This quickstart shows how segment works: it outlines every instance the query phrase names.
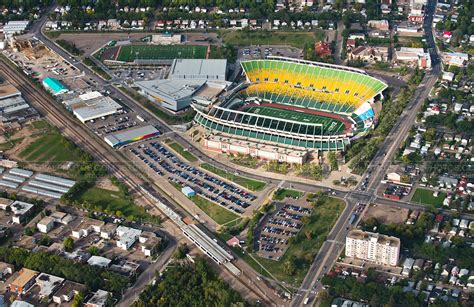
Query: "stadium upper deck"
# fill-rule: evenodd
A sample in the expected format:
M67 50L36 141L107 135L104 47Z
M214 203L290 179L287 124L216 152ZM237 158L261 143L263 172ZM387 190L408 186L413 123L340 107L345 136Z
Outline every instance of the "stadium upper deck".
M247 93L251 95L257 93L266 96L283 96L279 99L281 103L289 103L299 105L303 104L305 99L313 102L312 106L310 102L306 107L327 110L340 113L350 113L360 107L364 102L373 100L375 96L383 91L388 86L381 81L368 75L363 71L341 66L282 58L270 58L262 60L253 60L241 62L249 83L255 83L247 88Z
M196 122L211 131L232 135L259 142L279 143L281 145L309 149L316 148L322 150L343 150L353 137L367 131L373 126L376 116L373 107L376 97L388 86L383 82L370 76L361 70L347 67L287 58L271 57L266 59L245 61L241 63L247 80L236 88L220 102L220 106L213 106L209 112L197 109Z

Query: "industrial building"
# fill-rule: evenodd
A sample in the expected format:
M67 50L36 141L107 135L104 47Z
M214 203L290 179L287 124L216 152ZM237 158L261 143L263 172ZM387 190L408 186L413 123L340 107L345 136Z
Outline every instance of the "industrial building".
M28 178L32 176L33 175L33 171L28 170L24 169L16 168L11 168L9 171L10 174L22 177Z
M148 126L144 126L108 135L104 137L105 142L113 147L119 147L133 142L142 140L146 139L160 135L160 131L155 128L155 127L151 125L146 125Z
M28 184L33 187L37 187L60 193L67 193L69 190L69 188L67 187L60 186L43 182L42 181L34 180L30 180Z
M170 73L167 79L158 79L147 81L134 82L140 89L140 93L152 101L167 109L176 112L188 107L193 102L197 102L201 104L208 105L216 100L218 95L228 87L232 83L225 81L227 65L226 60L194 59L175 59L172 64Z
M110 97L104 96L99 92L95 91L80 95L79 95L79 96L70 100L63 101L63 103L66 107L69 110L83 123L99 118L117 113L118 111L122 109L122 106L116 102Z
M50 91L53 95L59 95L65 93L69 91L67 87L65 85L55 78L50 77L46 77L48 78L43 79L42 83L46 90Z
M71 188L75 183L75 181L67 179L62 178L60 177L43 174L37 174L35 177L35 179L41 181L67 187Z
M400 252L400 241L398 238L379 234L378 233L366 232L359 230L352 230L346 238L346 244L345 255L348 257L365 260L384 265L396 266L398 263Z
M30 21L26 20L19 20L17 21L9 21L4 25L3 30L4 33L6 38L10 38L12 36L16 34L20 34L24 32L28 26Z
M27 120L38 116L37 111L30 106L26 102L22 97L20 91L10 84L0 84L0 126L8 126L9 123L17 122L21 123Z
M62 193L55 192L48 190L44 189L29 185L26 185L21 188L23 191L35 194L52 198L59 199L61 198L62 194Z

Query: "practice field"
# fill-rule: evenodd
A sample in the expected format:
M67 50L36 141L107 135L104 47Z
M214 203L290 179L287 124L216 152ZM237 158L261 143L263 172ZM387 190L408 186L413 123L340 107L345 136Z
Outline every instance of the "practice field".
M294 121L302 123L322 124L324 133L340 133L344 132L344 124L337 120L330 118L318 115L276 108L268 107L257 106L246 109L246 112L251 113L277 118Z
M117 48L119 48L117 59L119 61L128 62L132 62L136 59L147 60L163 60L181 58L202 59L206 59L207 50L207 46L187 45L125 45Z

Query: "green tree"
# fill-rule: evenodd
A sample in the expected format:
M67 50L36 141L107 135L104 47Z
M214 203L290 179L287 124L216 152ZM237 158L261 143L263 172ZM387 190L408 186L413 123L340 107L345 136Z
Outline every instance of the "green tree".
M63 246L66 251L69 252L73 250L74 241L73 240L71 237L68 237L63 240Z

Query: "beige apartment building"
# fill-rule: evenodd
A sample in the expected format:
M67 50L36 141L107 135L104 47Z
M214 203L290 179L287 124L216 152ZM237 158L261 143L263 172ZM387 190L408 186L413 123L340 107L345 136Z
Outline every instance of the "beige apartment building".
M353 230L347 235L346 242L345 255L348 257L365 260L379 264L395 266L397 265L399 259L400 249L400 241L398 238L379 234L378 233L366 232L359 230Z

